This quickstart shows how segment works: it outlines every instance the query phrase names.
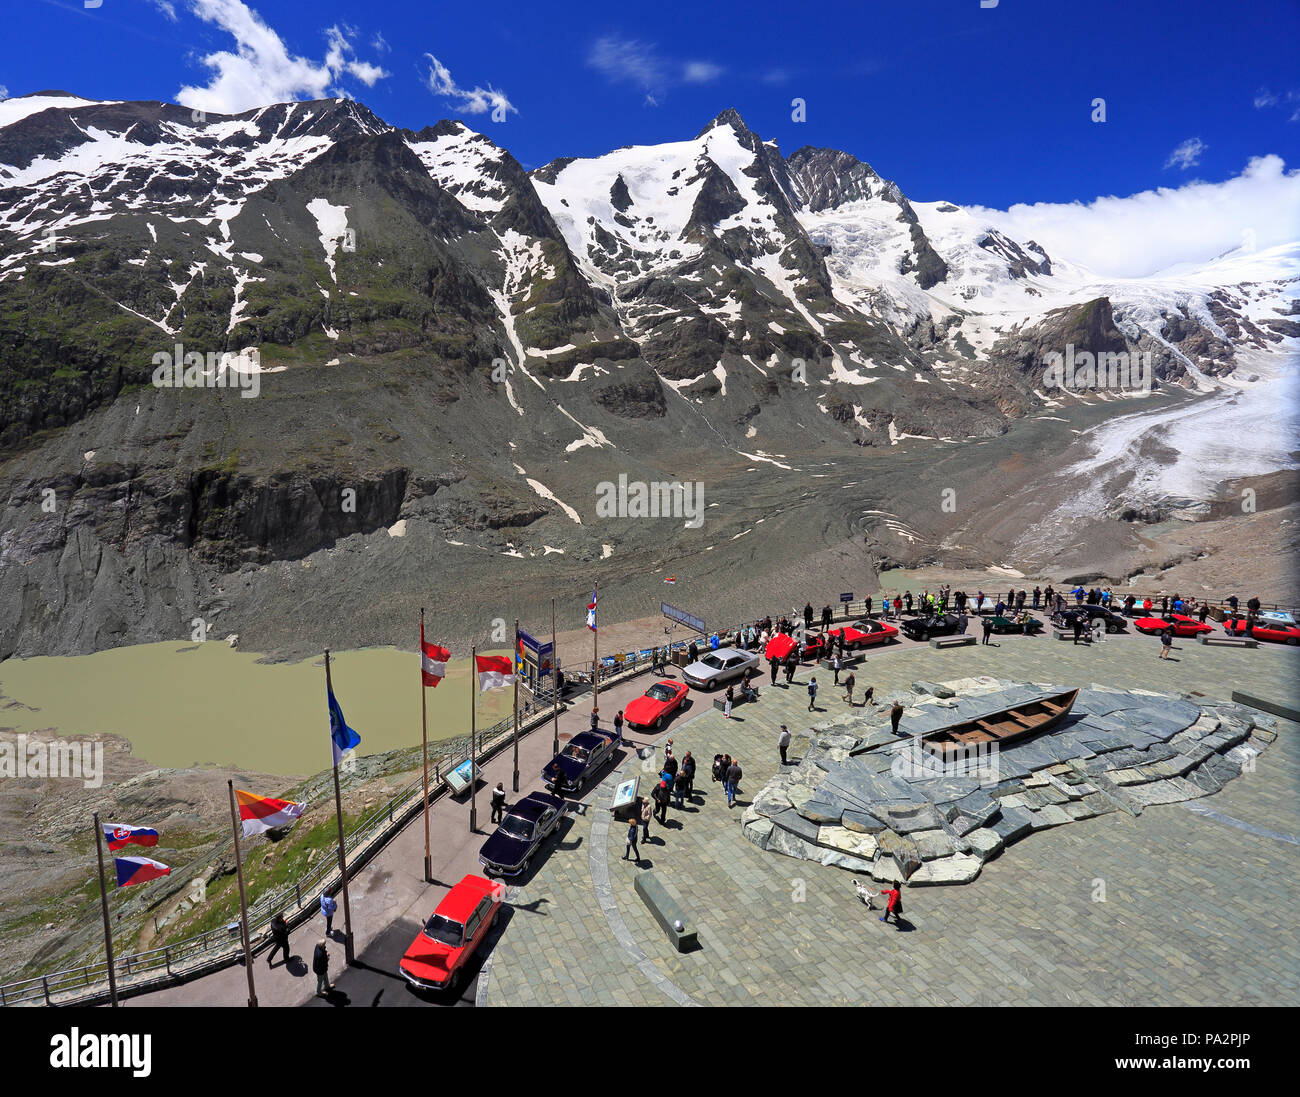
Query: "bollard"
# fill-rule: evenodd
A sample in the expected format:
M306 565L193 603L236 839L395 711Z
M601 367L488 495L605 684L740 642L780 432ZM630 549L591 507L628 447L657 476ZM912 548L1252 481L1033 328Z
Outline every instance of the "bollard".
M388 816L390 825L393 821L393 802L391 798L388 807Z
M169 975L171 973L170 960L170 948L168 945L164 950L164 956L166 969Z
M50 994L48 983L48 978L42 975L42 985L43 987L45 1000L47 1005L51 1005Z

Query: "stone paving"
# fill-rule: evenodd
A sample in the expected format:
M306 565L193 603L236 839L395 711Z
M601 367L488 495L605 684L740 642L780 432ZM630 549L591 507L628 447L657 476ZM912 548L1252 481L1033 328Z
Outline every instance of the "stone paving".
M1300 1003L1300 942L1292 930L1300 877L1300 728L1286 720L1255 768L1213 795L1183 804L1151 805L1137 818L1118 811L1034 834L985 864L979 879L962 887L906 889L903 926L884 925L857 899L850 872L765 853L744 838L740 823L745 806L778 771L777 729L784 720L794 732L850 710L827 672L817 671L820 712L808 713L805 667L790 691L764 686L759 703L739 706L730 722L698 696L688 720L669 730L678 757L690 749L700 762L694 805L653 826L639 867L622 859L625 827L611 824L606 807L614 783L648 764L647 783L663 754L646 764L633 758L602 784L565 839L512 900L517 908L480 981L479 1004L832 1004L1223 1005ZM920 681L974 676L1205 695L1206 700L1228 701L1234 687L1296 705L1300 653L1285 648L1217 649L1179 642L1171 660L1160 661L1151 638L1125 635L1088 648L1052 643L1051 638L1006 637L999 646L934 650L919 647L873 652L857 673L858 686L875 685L877 698ZM679 956L632 888L635 873L653 871L697 923L701 948ZM746 775L734 810L707 772L715 752L738 754ZM809 740L795 739L792 759Z

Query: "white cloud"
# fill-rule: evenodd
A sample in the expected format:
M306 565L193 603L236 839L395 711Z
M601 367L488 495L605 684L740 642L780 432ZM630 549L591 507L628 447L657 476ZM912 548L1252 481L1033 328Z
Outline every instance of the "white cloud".
M1300 239L1300 170L1287 171L1284 160L1274 154L1252 159L1240 174L1219 183L1193 181L1176 188L1162 187L1125 197L1103 196L1090 202L1018 204L1005 211L970 206L971 215L986 218L991 225L1022 241L1031 239L1043 246L1051 257L1073 261L1104 277L1142 277L1182 262L1202 262L1242 245L1244 232L1252 231L1256 247L1261 250Z
M326 31L328 50L322 63L292 54L276 32L241 0L188 0L195 16L224 30L235 39L235 50L214 52L201 58L201 63L213 73L207 86L185 86L176 94L178 104L216 113L235 113L278 102L348 96L348 91L337 83L343 75L354 77L369 87L390 74L367 62L356 60L351 40L355 33L350 28L334 26Z
M384 38L381 32L377 32L371 42L371 48L380 53L387 53L391 48Z
M1262 88L1256 94L1253 101L1255 109L1262 109L1276 105L1279 101L1278 97L1273 93L1267 89Z
M7 99L9 94L6 86L0 85L0 100Z
M644 89L651 89L666 82L667 76L667 67L652 45L611 35L597 39L588 55L588 64L602 73L612 81L633 83Z
M1175 166L1185 170L1197 165L1202 154L1209 147L1198 137L1192 137L1179 144L1170 154L1164 165L1166 169Z
M688 83L705 83L717 79L724 71L721 66L707 61L690 61L685 64L683 71L683 79Z
M159 12L166 16L169 21L174 23L178 21L174 5L170 0L151 0L152 5L159 10Z
M445 66L433 54L425 53L431 67L425 79L427 86L434 95L452 100L455 109L471 114L480 114L490 110L503 116L511 112L518 113L518 109L511 104L505 93L494 88L490 85L486 88L477 85L471 89L465 89L458 86Z

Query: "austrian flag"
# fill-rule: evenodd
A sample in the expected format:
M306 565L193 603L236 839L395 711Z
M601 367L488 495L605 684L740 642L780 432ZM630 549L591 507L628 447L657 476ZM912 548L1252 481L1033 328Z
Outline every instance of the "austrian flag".
M476 656L476 667L480 681L480 692L484 692L502 687L513 682L515 677L513 670L511 658L507 656Z
M301 803L260 796L241 790L236 790L243 836L248 837L262 833L273 828L289 825L300 817L306 805Z
M452 655L447 649L438 645L426 642L424 634L423 621L420 634L422 682L425 687L436 687L446 674L446 665Z

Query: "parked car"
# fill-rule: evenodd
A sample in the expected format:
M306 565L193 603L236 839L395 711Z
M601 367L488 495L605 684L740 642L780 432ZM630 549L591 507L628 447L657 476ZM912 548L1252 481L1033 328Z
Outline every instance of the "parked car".
M464 877L440 902L399 963L399 973L413 986L430 989L455 989L460 986L469 963L500 915L503 889L485 878L471 874Z
M612 732L600 731L588 731L574 735L568 744L542 769L542 776L546 786L561 794L566 791L581 792L586 783L613 755L619 740Z
M534 791L510 807L496 830L481 847L479 858L486 875L513 876L528 870L533 856L541 844L556 831L567 810L567 803L563 799Z
M1103 621L1106 633L1113 634L1127 631L1129 620L1120 613L1099 605L1086 605L1067 607L1051 616L1051 622L1062 629L1072 629L1075 617L1080 616L1084 617L1084 629L1091 631L1094 627L1094 621Z
M1194 637L1202 633L1208 633L1213 631L1212 627L1186 615L1169 614L1162 617L1147 617L1139 618L1134 621L1134 627L1140 632L1150 635L1157 635L1172 627L1175 636L1182 638Z
M960 619L951 613L931 616L919 617L899 622L901 629L912 640L926 641L932 637L958 634L960 627Z
M1012 633L1022 633L1026 635L1034 635L1043 630L1044 626L1042 622L1027 612L1018 617L995 616L991 619L992 631L997 634Z
M735 648L721 647L702 656L698 661L683 668L683 678L689 685L701 690L712 690L742 678L746 670L759 667L760 657L757 652L748 652Z
M828 635L818 634L809 634L804 640L800 657L802 661L813 661L828 656L831 652L832 640Z
M1288 625L1273 619L1265 619L1261 616L1256 622L1250 634L1254 639L1284 643L1294 646L1300 643L1300 626ZM1233 619L1224 622L1224 631L1230 635L1246 636L1245 619Z
M868 646L889 643L896 639L899 631L898 627L874 620L862 620L830 631L830 637L837 638L842 634L844 638L845 649L855 649Z
M1258 616L1257 621L1269 623L1269 627L1280 626L1293 628L1300 627L1300 624L1292 613L1283 611L1262 611Z
M624 711L625 722L630 726L646 728L660 728L668 717L681 707L689 691L686 684L669 680L661 680L654 683L645 693L628 704Z

